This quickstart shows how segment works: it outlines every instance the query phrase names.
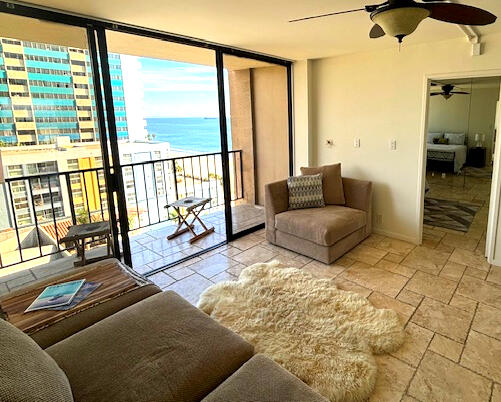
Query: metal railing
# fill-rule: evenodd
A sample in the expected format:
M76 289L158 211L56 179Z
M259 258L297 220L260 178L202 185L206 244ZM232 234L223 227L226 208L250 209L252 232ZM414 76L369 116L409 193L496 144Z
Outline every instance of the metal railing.
M108 220L108 213L104 173L104 168L94 168L61 172L52 172L6 178L3 188L5 202L10 228L0 232L0 268L4 268L44 257L50 257L63 252L69 253L75 248L71 245L60 245L59 239L63 237L71 225ZM164 206L184 196L210 197L211 201L205 209L212 209L224 205L221 153L210 153L131 163L121 165L124 184L130 231L178 218L173 210ZM231 201L242 199L244 192L242 154L241 150L229 151Z

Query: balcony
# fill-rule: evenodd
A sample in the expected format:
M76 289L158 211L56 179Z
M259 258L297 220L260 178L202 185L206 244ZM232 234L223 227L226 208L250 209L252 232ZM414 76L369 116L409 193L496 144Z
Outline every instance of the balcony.
M133 268L144 275L223 243L226 239L221 153L211 153L127 164L121 166L124 182ZM2 186L10 215L11 227L0 232L0 292L14 289L29 282L73 268L76 255L74 248L59 244L58 240L66 234L70 226L75 224L108 220L103 168L92 168L76 171L45 173L29 176L7 178ZM229 152L232 215L233 231L238 232L264 223L264 212L261 206L252 204L244 199L245 185L242 170L243 150ZM201 215L203 221L215 227L215 232L193 244L189 243L190 234L186 233L172 240L166 240L167 235L173 232L177 223L177 216L171 208L165 208L166 204L186 196L210 197L211 201ZM48 184L44 195L49 201L44 216L33 213L40 210L39 202L34 197L37 187L41 181ZM16 208L13 201L13 188L24 185L28 210ZM90 257L105 255L104 244L97 241L86 251Z

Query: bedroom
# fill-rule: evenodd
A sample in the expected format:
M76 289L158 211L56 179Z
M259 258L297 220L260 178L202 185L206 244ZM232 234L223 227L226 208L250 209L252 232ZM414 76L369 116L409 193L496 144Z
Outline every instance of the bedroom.
M501 78L495 77L431 81L428 115L428 132L426 148L426 184L424 204L424 221L423 242L436 242L437 231L453 231L460 236L466 234L465 241L470 240L468 246L479 253L484 253L492 175L493 155L496 138L496 124L498 117Z

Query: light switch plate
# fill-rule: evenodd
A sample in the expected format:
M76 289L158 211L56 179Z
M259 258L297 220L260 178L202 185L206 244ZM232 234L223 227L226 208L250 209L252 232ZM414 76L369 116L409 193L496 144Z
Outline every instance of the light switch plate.
M360 138L355 138L354 141L354 146L355 148L359 148L360 146Z
M397 148L397 144L396 139L391 139L390 142L390 150L396 150Z

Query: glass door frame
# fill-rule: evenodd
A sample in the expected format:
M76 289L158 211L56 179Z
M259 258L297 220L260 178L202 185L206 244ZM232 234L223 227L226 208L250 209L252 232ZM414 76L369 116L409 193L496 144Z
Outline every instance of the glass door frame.
M0 0L0 12L85 28L87 33L90 59L93 71L94 91L99 128L111 228L113 237L115 255L119 260L122 256L120 252L119 235L121 236L124 262L131 266L131 255L128 235L129 231L124 188L121 169L113 169L113 166L120 166L117 135L107 51L106 31L115 31L158 39L165 41L213 50L215 54L217 74L218 97L224 194L225 199L226 243L264 227L264 224L234 234L232 229L230 180L223 68L223 55L229 55L248 58L286 67L287 71L288 133L289 157L289 174L294 175L294 149L292 81L293 77L292 61L277 57L262 54L161 31L110 21L76 15L67 12L31 5L12 3ZM108 140L110 145L112 166L109 162ZM205 253L210 248L185 259ZM118 208L118 221L114 214ZM117 200L116 207L114 196Z

